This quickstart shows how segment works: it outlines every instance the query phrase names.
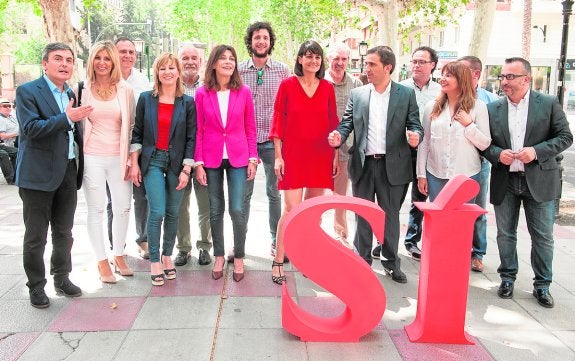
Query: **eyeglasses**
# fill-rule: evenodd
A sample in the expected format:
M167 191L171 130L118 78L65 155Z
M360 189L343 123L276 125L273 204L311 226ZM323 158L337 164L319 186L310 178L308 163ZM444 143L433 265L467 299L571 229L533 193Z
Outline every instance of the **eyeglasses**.
M417 60L413 60L409 62L414 66L418 65L420 66L424 66L426 64L434 62L432 61Z
M515 80L513 79L520 77L524 77L528 75L526 74L501 74L497 76L497 79L501 81L504 79L511 80Z
M5 108L12 108L12 105L8 104L3 104L1 105L0 106L0 107Z
M257 72L257 85L262 85L263 83L263 69L258 69Z

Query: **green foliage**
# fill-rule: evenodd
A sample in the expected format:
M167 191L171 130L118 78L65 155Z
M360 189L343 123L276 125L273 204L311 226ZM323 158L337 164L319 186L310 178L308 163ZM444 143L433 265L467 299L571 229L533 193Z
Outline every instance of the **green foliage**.
M241 59L248 56L243 41L246 28L254 21L269 21L272 25L277 37L274 52L274 58L292 63L294 56L294 48L298 49L300 43L309 39L314 39L323 44L328 39L335 22L343 20L344 5L339 0L263 0L259 1L251 0L240 1L234 0L171 0L168 7L170 11L167 21L168 27L177 37L183 40L194 40L207 43L208 48L219 43L233 44Z
M458 12L454 11L464 5L468 4L470 0L408 0L403 3L404 7L399 13L398 31L405 48L405 41L417 28L422 28L432 29L445 27L448 23L457 23ZM416 36L421 36L420 31Z
M27 39L19 43L17 47L14 52L15 59L15 63L20 64L36 64L40 63L41 59L41 55L44 47L47 45L47 41L42 37L28 37Z

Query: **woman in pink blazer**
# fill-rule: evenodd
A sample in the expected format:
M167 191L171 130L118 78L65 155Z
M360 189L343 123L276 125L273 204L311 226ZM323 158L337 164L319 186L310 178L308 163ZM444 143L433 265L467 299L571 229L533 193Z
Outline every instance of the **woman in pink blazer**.
M246 225L244 213L244 197L246 180L251 180L255 177L257 165L256 129L254 115L254 106L249 88L242 83L237 67L235 48L227 45L219 45L212 49L207 63L203 86L196 91L197 129L195 155L195 171L197 180L208 188L210 207L210 222L213 240L215 261L212 277L217 280L223 276L224 256L223 218L225 207L225 201L223 187L224 171L227 179L229 210L233 225L234 243L234 263L233 280L239 283L244 275L243 259L245 254L244 249L246 234Z

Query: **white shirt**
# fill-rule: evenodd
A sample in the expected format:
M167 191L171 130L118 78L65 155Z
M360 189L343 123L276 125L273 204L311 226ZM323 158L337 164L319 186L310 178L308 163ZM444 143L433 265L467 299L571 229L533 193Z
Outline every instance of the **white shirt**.
M137 70L134 67L131 71L130 76L125 80L130 86L132 88L136 103L137 104L140 94L145 91L151 90L150 83L146 76Z
M224 133L223 154L223 159L229 159L226 147L225 136L225 129L227 122L228 107L229 103L230 91L229 89L227 90L217 92L217 95L220 113L224 129Z
M425 106L424 115L424 137L419 147L417 155L417 178L426 178L426 170L437 178L444 179L450 179L459 173L469 177L481 172L481 161L478 149L485 150L491 143L487 106L480 100L476 99L474 107L470 112L473 123L465 127L455 120L451 121L450 110L446 105L437 118L430 120L430 115L435 101L430 102Z
M423 111L425 106L428 102L436 99L441 91L441 85L431 79L421 88L418 87L413 78L409 78L404 80L399 83L414 89L416 96L416 103L417 101L420 117L420 122L423 123Z
M529 102L529 91L527 91L525 95L518 104L512 103L507 97L508 103L508 124L511 141L512 151L516 153L523 149L526 130ZM515 158L510 165L510 172L524 172L524 164Z
M369 116L369 124L367 136L366 155L382 154L386 154L386 131L391 85L391 80L382 94L376 91L372 84L369 85L373 88L370 93Z

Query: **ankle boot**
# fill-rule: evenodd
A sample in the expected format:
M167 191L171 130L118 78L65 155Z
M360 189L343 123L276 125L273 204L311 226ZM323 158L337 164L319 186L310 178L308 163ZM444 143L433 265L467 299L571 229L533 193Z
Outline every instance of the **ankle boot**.
M116 256L114 257L114 261L113 263L115 267L115 271L120 273L123 276L133 276L134 274L133 270L127 266L129 265L126 264L125 257L123 256Z
M100 276L100 281L104 283L112 283L110 284L116 283L116 279L113 274L109 263L107 259L103 259L105 260L98 261L98 269Z

